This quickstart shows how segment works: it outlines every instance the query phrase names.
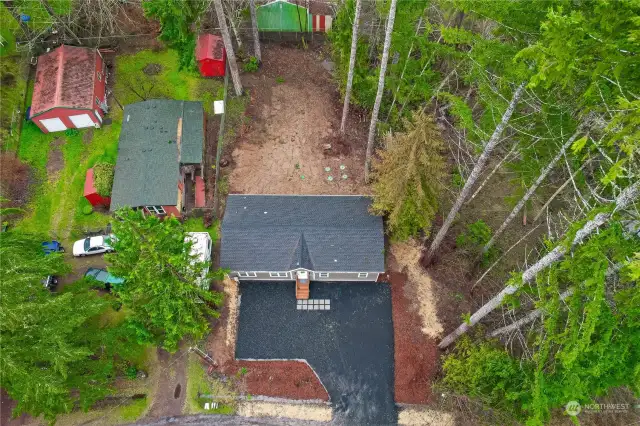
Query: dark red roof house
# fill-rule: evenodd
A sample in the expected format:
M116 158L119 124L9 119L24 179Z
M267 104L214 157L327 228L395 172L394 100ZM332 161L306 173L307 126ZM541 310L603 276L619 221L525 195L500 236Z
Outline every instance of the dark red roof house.
M225 75L226 57L226 53L222 37L211 34L202 34L198 37L196 49L196 58L201 75L205 77L216 77Z
M106 110L105 82L106 78L103 59L98 50L80 47L62 45L50 52L41 55L38 59L30 116L31 120L45 133L61 131L72 128L100 127Z

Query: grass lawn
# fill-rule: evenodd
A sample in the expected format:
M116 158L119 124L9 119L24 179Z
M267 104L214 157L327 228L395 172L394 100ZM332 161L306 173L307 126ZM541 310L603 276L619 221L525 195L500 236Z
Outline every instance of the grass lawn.
M222 383L221 381L208 376L198 357L195 353L189 353L186 394L185 399L185 414L207 413L216 414L234 414L236 393L232 386L228 383ZM204 410L204 403L214 401L219 403L218 408L213 410ZM199 397L199 394L214 396L216 399Z
M219 221L215 220L209 228L205 228L202 218L195 218L189 218L184 221L184 227L187 232L207 232L209 233L213 243L217 242L219 231Z

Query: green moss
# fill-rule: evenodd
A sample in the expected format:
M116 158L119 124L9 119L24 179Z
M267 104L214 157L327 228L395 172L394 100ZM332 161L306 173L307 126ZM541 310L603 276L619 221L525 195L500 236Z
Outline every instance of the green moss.
M120 418L124 421L135 421L144 413L148 406L149 402L147 398L142 398L120 408Z
M24 103L26 87L26 75L27 71L26 66L18 55L9 57L3 57L0 61L0 76L2 87L0 91L0 139L3 150L16 151L18 146L21 120L24 118Z

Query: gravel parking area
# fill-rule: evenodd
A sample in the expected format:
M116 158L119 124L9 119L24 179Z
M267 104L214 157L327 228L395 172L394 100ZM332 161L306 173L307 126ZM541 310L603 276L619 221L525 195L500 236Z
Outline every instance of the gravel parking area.
M329 393L334 413L334 422L339 424L376 425L388 425L397 423L393 391L394 366L393 331L390 287L386 284L362 283L311 283L311 299L330 300L330 310L297 310L293 282L248 282L240 284L241 300L236 355L237 359L305 359L316 372Z

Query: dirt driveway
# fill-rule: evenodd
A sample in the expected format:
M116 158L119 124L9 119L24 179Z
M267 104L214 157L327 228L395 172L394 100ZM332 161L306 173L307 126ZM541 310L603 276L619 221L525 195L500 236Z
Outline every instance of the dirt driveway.
M251 102L247 110L248 126L238 139L231 155L234 167L230 177L230 193L288 194L365 194L370 193L363 180L364 154L366 139L366 119L353 109L347 127L348 131L344 138L338 136L342 106L337 88L327 68L327 59L322 50L308 50L271 45L267 45L263 54L263 65L259 72L252 74L244 74L243 79L251 94Z

